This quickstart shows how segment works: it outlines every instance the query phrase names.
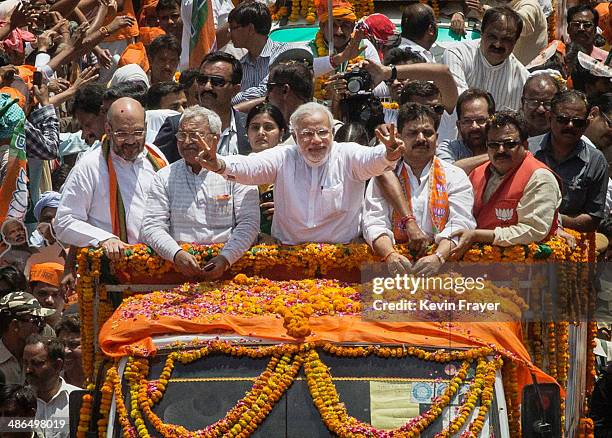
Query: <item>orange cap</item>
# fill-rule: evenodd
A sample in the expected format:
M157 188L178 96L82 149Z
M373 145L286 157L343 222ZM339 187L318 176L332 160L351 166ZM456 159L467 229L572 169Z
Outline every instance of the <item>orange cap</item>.
M347 1L343 0L332 0L332 14L333 18L343 20L349 21L353 21L353 22L357 20L352 4ZM327 0L315 0L315 5L317 9L317 14L320 22L326 22L328 19L328 11Z
M54 286L59 287L64 270L64 266L58 263L52 262L46 262L48 263L43 263L32 265L30 272L30 277L29 281L32 282L36 281L46 283Z
M145 47L142 42L136 42L138 43L133 43L127 46L120 58L118 65L120 67L130 64L136 64L140 66L145 72L149 71L149 64Z

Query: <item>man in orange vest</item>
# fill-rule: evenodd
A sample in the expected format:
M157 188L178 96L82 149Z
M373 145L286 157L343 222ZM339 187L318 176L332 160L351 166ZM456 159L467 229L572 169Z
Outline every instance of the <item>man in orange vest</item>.
M501 111L494 114L487 125L486 130L488 154L490 161L474 169L470 175L470 179L474 187L474 206L473 213L477 223L477 229L473 230L464 229L453 233L451 237L459 237L459 245L453 250L453 254L462 254L474 242L489 243L501 246L508 246L542 241L557 230L557 211L561 203L561 191L555 175L546 165L535 158L528 150L528 134L524 120L520 114L512 111Z

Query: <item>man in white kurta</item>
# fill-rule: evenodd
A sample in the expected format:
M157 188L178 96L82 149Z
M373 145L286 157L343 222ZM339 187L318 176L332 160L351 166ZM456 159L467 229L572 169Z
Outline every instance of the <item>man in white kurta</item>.
M434 156L437 140L435 115L429 107L418 104L408 104L401 107L398 119L400 141L406 144L402 163L397 166L396 171L412 209L413 217L395 218L391 204L384 196L378 179L373 179L367 188L363 219L364 238L378 256L387 263L392 273L407 267L407 260L395 251L396 237L402 238L401 222L415 221L421 230L434 239L438 246L435 254L421 258L414 267L417 273L427 274L436 272L449 256L454 244L450 237L452 233L464 227L474 230L476 223L471 213L474 201L472 185L463 170ZM447 199L438 203L432 202L432 195ZM440 222L432 216L441 211L440 216L445 218Z
M371 148L361 146L355 143L337 143L333 141L331 113L322 105L315 103L308 103L299 107L290 118L296 145L272 148L265 151L247 156L218 157L214 147L206 146L200 156L202 166L240 183L257 185L274 183L274 199L275 209L272 225L272 235L283 243L293 245L308 242L346 243L361 235L361 217L365 181L393 167L402 153L397 144L381 145Z
M125 211L125 223L126 241L122 241L117 230L113 230L113 218L111 214L111 204L109 167L105 157L104 147L97 148L84 155L70 173L64 185L60 202L54 222L54 229L60 241L73 246L81 247L102 245L111 257L120 257L126 243L137 243L146 207L148 191L160 161L165 162L165 158L155 147L145 144L146 125L144 109L136 100L129 98L121 98L110 106L105 127L106 135L110 144L109 156L116 176L117 188L121 195Z
M161 257L174 263L177 269L185 275L213 279L218 278L249 249L258 236L260 222L259 195L257 187L235 183L201 167L196 158L199 151L197 134L216 142L221 133L221 121L218 115L203 107L195 106L186 109L181 118L177 135L177 147L182 159L161 170L157 173L151 186L141 234L142 241L150 245ZM206 269L201 269L195 258L180 247L179 242L195 242L204 244L225 243L217 256L208 261Z
M444 63L448 65L455 80L459 94L469 88L478 88L490 92L493 96L498 110L520 110L522 90L529 73L517 58L512 53L522 29L521 17L514 11L507 7L487 9L483 21L481 39L459 43L447 49L444 55Z

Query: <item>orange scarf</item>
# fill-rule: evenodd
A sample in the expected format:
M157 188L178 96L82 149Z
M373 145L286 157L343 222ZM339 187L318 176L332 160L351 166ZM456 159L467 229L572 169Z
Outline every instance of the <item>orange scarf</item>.
M103 137L102 149L104 157L108 167L109 177L110 214L112 223L112 232L124 242L128 243L125 208L118 185L116 173L110 152L111 147L107 137ZM156 171L166 166L164 159L160 156L151 148L147 145L145 145L147 152L147 158L150 162Z
M429 196L429 214L431 215L432 227L432 233L435 235L445 228L449 214L449 207L448 194L446 188L446 176L439 158L434 157L432 167L430 171L429 178L430 193ZM392 217L393 232L397 243L409 241L406 231L401 224L401 218L398 212L394 211ZM408 201L410 212L412 210L411 192L409 178L407 172L406 165L402 163L399 178L405 195Z

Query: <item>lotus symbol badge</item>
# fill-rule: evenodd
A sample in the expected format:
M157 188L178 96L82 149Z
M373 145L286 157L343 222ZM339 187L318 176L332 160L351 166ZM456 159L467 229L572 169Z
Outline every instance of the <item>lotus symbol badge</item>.
M510 221L513 215L513 209L508 209L496 208L495 211L497 219L503 221Z

